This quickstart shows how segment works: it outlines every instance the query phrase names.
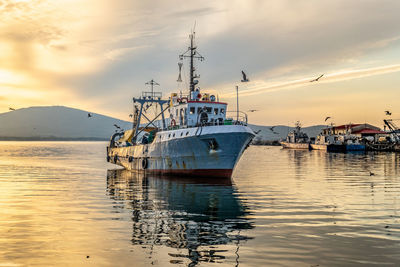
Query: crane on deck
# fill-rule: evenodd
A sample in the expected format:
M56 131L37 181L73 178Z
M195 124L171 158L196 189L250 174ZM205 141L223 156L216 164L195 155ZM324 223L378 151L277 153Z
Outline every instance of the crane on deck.
M390 135L391 133L394 139L395 139L396 143L400 143L400 130L398 126L392 121L396 120L400 120L400 119L384 119L383 121L390 131Z

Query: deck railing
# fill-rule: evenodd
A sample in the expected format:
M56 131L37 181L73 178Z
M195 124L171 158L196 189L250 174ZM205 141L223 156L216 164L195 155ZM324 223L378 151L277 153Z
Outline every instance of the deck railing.
M228 119L228 115L232 120L232 124L239 125L247 125L248 123L248 117L246 113L241 111L227 111L226 114Z

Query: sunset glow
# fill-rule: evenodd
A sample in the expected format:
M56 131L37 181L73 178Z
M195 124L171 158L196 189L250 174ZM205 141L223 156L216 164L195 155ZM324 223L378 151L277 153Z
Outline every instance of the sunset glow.
M369 121L380 125L384 109L390 109L395 114L400 112L400 108L394 104L393 99L399 98L400 44L397 27L400 21L397 13L400 3L386 0L384 5L341 1L309 1L295 4L289 1L219 1L206 1L195 7L188 1L146 3L142 1L62 1L0 1L1 20L0 33L0 112L6 112L10 106L18 108L41 105L61 105L88 110L128 120L131 107L130 99L145 89L144 83L153 78L158 81L165 96L177 89L187 90L187 80L180 84L176 83L178 55L186 49L188 35L196 22L197 43L200 51L207 59L196 67L201 75L200 85L203 90L210 90L230 104L235 104L235 86L240 85L241 110L254 108L260 111L250 115L250 122L260 124L290 124L300 119L306 124L317 124L327 114L335 118L337 123ZM240 70L247 70L251 83L240 84ZM317 84L308 82L322 74L326 74ZM188 67L184 66L183 71L187 74Z

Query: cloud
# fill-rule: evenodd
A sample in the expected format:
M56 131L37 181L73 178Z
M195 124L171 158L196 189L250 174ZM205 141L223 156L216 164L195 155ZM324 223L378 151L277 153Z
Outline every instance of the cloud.
M195 65L201 77L199 85L203 88L216 88L239 81L241 69L245 69L250 75L251 80L256 81L247 93L258 94L267 90L280 90L306 85L308 81L289 77L309 77L311 73L333 73L338 69L359 69L366 64L366 58L373 54L381 66L400 61L382 52L399 44L398 31L400 2L396 1L347 1L343 0L331 1L312 0L308 1L251 1L227 0L217 1L205 0L200 3L186 0L163 1L101 0L42 0L38 1L2 1L0 5L1 18L0 35L0 67L29 78L29 90L41 92L55 90L65 91L75 96L76 103L95 106L112 114L116 112L116 102L123 109L131 109L129 98L144 89L144 83L153 78L159 82L163 92L187 88L176 84L178 55L186 50L188 45L188 35L196 20L197 43L200 53L206 58L205 62ZM334 78L326 75L324 83ZM21 88L28 88L26 83L20 83ZM274 83L269 80L282 81ZM186 61L184 69L188 69Z
M319 83L332 83L342 81L362 78L372 76L395 72L400 72L400 64L395 65L381 66L372 68L349 70L344 70L326 74L317 82ZM262 81L257 81L252 85L248 86L249 89L241 91L241 96L246 96L255 95L274 92L277 91L293 89L310 85L312 84L309 82L317 77L308 77L304 78L286 81L270 83ZM236 97L236 94L232 93L222 95L226 98L231 98Z
M105 57L111 60L115 60L124 56L129 53L133 52L133 51L149 47L151 46L134 46L132 47L127 47L117 48L112 50L105 53Z
M169 13L166 17L175 18L179 17L188 18L195 18L200 16L209 15L218 12L222 12L223 10L218 9L211 7L203 7L199 8L191 8L173 12Z

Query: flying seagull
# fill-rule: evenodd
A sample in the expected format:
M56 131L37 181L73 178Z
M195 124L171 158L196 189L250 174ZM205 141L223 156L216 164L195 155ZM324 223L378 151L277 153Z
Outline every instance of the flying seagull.
M325 123L328 119L332 118L328 116L328 117L325 118Z
M275 133L274 128L277 126L271 126L273 127L269 127L269 130L274 134L280 134L276 132Z
M242 73L243 79L242 78L241 82L249 82L249 78L248 80L247 76L243 70L242 69Z
M9 107L10 112L11 111L15 111L15 109L11 107Z
M319 81L319 79L323 76L325 75L323 74L321 75L317 78L310 81L310 82L314 82Z
M90 113L89 112L87 116L89 117L88 118L92 117L92 114Z
M254 131L254 132L256 135L261 132L261 129L257 131Z
M132 119L133 115L134 114L129 114L129 118L130 116Z
M252 109L247 111L252 112L258 111L259 110Z
M386 115L390 116L392 113L389 111L387 110L385 111Z

